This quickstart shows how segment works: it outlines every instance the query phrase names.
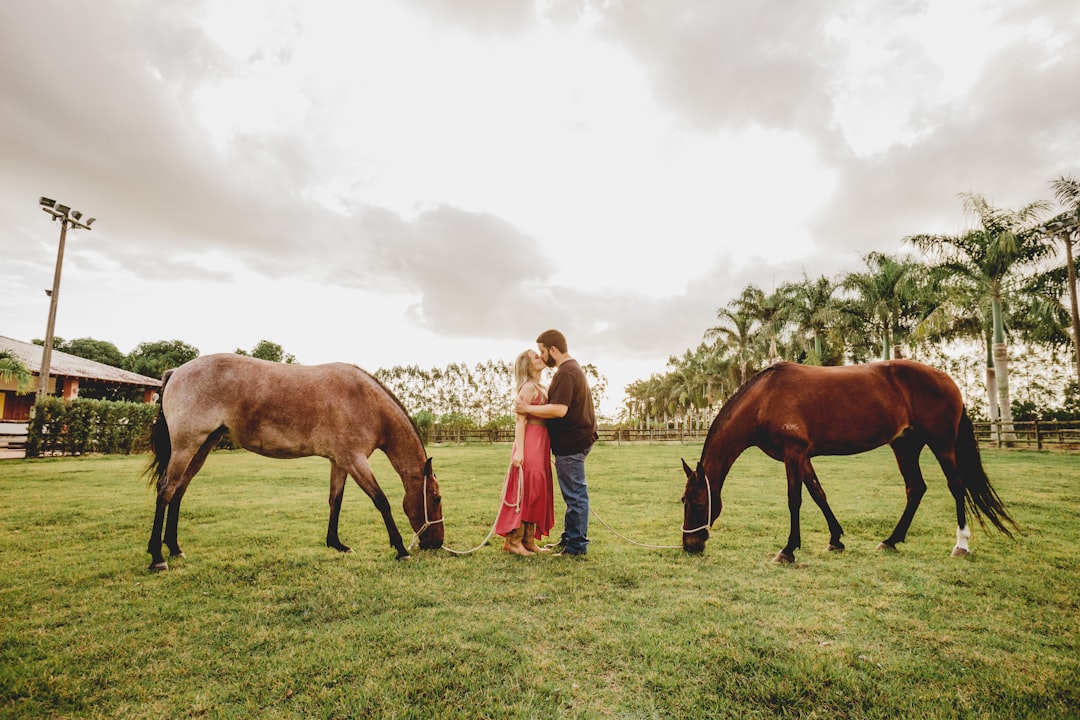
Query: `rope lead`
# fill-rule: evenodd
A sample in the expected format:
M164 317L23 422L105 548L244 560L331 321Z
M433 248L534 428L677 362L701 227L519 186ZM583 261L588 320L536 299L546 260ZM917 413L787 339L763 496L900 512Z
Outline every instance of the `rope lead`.
M590 513L611 533L625 542L635 546L650 549L682 549L682 545L655 545L638 542L619 533L604 521L594 509L590 507ZM515 504L507 503L505 499L510 475L509 471L500 492L500 504L514 507L516 513L520 513L523 495L523 468L519 466L517 498ZM486 536L478 545L468 550L456 550L443 544L442 549L452 554L461 556L474 553L486 545L494 534L498 520L497 516ZM418 541L421 534L433 524L440 523L445 519L432 522L428 519L426 492L424 505L425 521L422 527L413 534L413 538L407 548L410 552ZM709 494L708 503L708 516L711 516L711 496L708 479L706 475L706 487ZM690 531L682 528L683 533L692 532L702 529L708 529L708 525Z

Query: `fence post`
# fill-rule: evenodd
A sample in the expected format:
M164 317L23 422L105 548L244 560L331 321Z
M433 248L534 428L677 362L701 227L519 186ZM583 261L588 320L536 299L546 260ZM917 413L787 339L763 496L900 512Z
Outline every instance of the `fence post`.
M1042 450L1042 439L1041 437L1039 420L1036 418L1034 421L1034 430L1037 450Z

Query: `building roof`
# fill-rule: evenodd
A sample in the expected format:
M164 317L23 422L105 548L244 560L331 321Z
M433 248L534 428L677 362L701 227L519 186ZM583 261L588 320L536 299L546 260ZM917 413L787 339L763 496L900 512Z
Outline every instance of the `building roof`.
M49 375L54 377L59 376L150 387L161 387L162 383L160 380L55 350L51 354ZM44 346L27 343L0 335L0 350L8 351L22 362L35 376L40 374Z

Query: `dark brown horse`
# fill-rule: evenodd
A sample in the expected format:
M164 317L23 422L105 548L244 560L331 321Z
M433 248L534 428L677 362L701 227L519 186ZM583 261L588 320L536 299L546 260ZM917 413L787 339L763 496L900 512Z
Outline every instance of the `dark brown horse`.
M918 462L922 449L928 445L941 466L956 504L957 542L952 555L967 555L970 535L964 505L985 528L984 516L1003 533L1012 537L1007 524L1016 527L985 475L973 429L956 385L945 373L912 361L896 360L855 366L813 367L783 362L763 370L748 381L724 404L709 430L697 468L693 470L683 461L685 473L683 547L687 552L702 553L710 529L721 511L721 488L732 465L745 449L754 446L785 465L790 523L788 542L773 559L777 562L794 562L794 552L801 544L799 517L803 484L824 515L831 535L828 550L843 550L841 526L832 511L810 461L815 456L857 454L889 443L906 484L907 504L892 534L879 545L879 549L891 549L904 540L926 487Z
M152 431L153 458L147 472L157 488L156 514L148 547L152 570L165 570L168 566L162 555L162 526L165 521L164 541L173 557L184 557L176 537L180 503L189 484L219 440L225 435L242 448L272 458L324 457L331 461L329 515L326 545L346 553L351 550L338 539L338 521L346 479L350 474L383 516L391 544L400 560L410 557L392 516L388 500L377 481L367 460L376 448L384 452L401 478L405 490L403 508L424 549L439 549L443 544L442 508L438 484L418 431L404 407L377 379L355 366L341 363L314 366L274 363L232 354L201 356L165 374L160 410Z

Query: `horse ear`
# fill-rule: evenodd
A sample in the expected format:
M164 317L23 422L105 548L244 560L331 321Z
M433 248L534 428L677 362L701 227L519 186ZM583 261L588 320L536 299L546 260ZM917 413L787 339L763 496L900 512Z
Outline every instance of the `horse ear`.
M425 462L424 473L427 477L432 475L432 458L428 457Z
M694 473L686 462L685 459L681 459L683 468L685 473L687 477L691 477Z

